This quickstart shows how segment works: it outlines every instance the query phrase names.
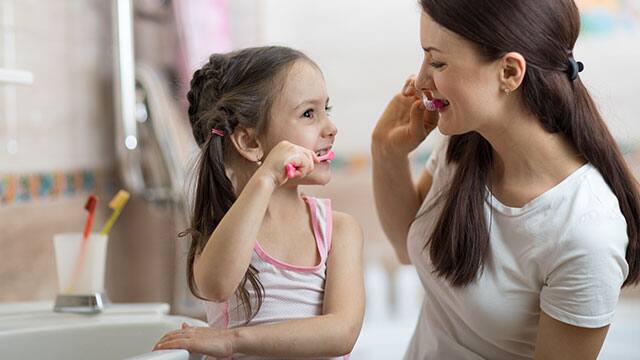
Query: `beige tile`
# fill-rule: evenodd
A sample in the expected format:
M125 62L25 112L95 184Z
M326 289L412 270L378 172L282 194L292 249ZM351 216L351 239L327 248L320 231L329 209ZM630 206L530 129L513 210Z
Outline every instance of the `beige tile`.
M44 201L36 201L27 205L20 205L0 207L0 226L3 230L0 239L0 247L3 259L0 263L0 302L44 300L53 299L57 293L57 281L52 241L54 233L65 232L81 232L85 221L86 213L83 209L85 198L80 196L75 198ZM96 217L96 223L102 223L104 218L104 211L98 210Z

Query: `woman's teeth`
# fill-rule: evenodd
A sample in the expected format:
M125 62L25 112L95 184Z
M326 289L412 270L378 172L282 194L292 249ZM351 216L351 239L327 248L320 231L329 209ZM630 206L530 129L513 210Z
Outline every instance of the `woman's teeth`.
M425 107L428 111L436 111L444 108L448 106L449 105L449 101L444 99L438 99L430 100L424 95L423 94L422 100Z

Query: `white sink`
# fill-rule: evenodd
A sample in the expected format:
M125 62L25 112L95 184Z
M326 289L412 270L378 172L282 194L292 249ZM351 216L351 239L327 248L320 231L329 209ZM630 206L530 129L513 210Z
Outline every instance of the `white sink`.
M200 356L189 356L188 352L183 350L151 351L155 343L166 332L180 328L183 321L193 326L207 326L205 322L187 317L167 315L169 310L168 304L112 304L101 313L96 315L84 315L52 312L53 305L50 301L36 303L0 303L0 352L2 359L92 359L96 360L131 359L183 360L200 358Z

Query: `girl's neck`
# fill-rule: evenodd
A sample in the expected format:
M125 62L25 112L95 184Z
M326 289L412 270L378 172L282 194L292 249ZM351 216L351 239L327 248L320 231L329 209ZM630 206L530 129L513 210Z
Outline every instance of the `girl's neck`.
M286 185L276 187L271 196L269 202L265 216L265 220L284 219L293 219L293 216L298 215L306 210L306 206L298 191L298 186ZM238 192L240 194L249 181L253 174L246 173L246 175L242 175L242 173L236 173L236 176L232 177L234 185Z
M277 188L273 193L270 199L265 216L265 219L294 219L306 210L306 205L303 200L298 191L298 186L289 186L285 185Z

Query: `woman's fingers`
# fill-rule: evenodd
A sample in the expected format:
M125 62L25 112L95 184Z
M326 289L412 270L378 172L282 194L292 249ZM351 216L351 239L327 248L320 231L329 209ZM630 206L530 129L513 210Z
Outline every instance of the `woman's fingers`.
M424 139L437 125L439 113L427 111L422 101L415 101L411 108L410 117L410 123L411 132L416 136L418 140Z
M417 92L415 85L415 75L410 75L405 82L404 87L403 85L402 93L404 96L411 97L415 96Z
M411 131L417 138L422 138L427 135L423 120L424 118L424 114L426 110L423 103L420 101L415 101L411 108L410 115L410 125Z

